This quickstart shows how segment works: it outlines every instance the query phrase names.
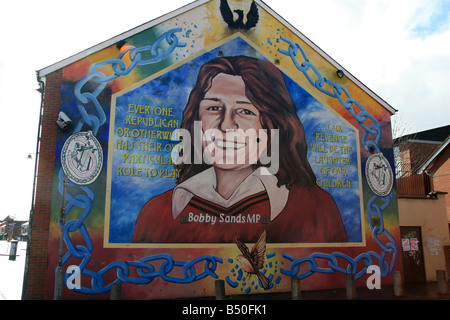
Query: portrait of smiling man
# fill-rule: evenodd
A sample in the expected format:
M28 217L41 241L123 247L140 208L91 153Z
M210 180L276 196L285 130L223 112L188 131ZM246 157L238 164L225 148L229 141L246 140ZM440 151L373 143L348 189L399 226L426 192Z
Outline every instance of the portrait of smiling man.
M202 66L183 113L182 128L184 149L177 164L180 174L174 188L151 199L143 206L136 222L132 242L137 243L232 243L235 236L244 242L255 242L263 232L267 232L267 243L314 243L347 242L348 238L337 206L330 194L317 186L315 176L307 159L307 145L303 128L280 70L270 62L246 56L232 56L212 59ZM203 161L190 161L192 155ZM196 143L196 137L201 136L201 144Z

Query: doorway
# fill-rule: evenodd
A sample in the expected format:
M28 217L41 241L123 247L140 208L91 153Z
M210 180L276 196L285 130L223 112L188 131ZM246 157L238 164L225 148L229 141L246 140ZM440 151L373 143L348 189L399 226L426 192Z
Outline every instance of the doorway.
M407 226L409 227L400 227L401 240L402 244L402 254L404 273L404 282L425 282L426 280L424 262L421 227Z

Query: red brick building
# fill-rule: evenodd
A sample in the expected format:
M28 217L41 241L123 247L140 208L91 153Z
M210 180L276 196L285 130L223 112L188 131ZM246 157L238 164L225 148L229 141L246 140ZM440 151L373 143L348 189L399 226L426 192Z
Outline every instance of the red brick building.
M417 172L420 173L424 172L432 176L435 190L443 192L450 193L450 135L429 157L423 164ZM450 196L446 197L447 208L447 212L450 222Z
M62 70L57 70L46 77L45 82L39 81L41 87L42 99L41 105L40 132L37 150L38 158L38 164L37 171L38 175L37 186L35 190L35 204L30 215L30 232L27 250L27 259L25 269L23 299L43 299L46 282L46 278L44 275L47 269L48 257L48 248L52 199L52 191L54 175L54 165L56 154L56 140L58 132L55 123L58 116L61 94L61 90Z
M450 199L449 195L450 189L450 150L449 146L450 138L450 125L410 135L400 138L396 141L400 150L400 157L397 161L398 167L404 170L399 172L402 177L397 179L397 188L398 194L400 227L402 234L402 241L406 241L410 238L416 239L420 238L419 250L413 254L409 251L403 249L403 260L405 279L411 281L436 281L436 275L435 270L445 270L450 271L450 248L449 244L450 226Z
M394 147L399 154L398 154L396 162L396 170L397 178L411 175L416 173L425 163L440 147L442 143L446 140L450 133L450 126L445 126L441 127L410 134L394 139Z

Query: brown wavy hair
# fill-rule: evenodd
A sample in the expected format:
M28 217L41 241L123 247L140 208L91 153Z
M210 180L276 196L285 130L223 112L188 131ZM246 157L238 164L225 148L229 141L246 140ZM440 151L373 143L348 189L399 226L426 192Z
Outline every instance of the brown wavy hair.
M245 84L246 96L259 111L263 128L267 129L269 137L268 154L270 156L270 129L279 129L279 170L275 175L278 179L278 186L286 185L289 189L294 185L309 187L315 184L315 176L307 159L307 146L303 126L297 115L295 106L291 98L282 74L275 65L267 61L245 56L217 57L204 64L200 69L196 83L190 94L183 116L181 127L189 131L193 138L194 121L199 121L199 105L210 88L214 77L221 73L230 75L241 76ZM202 164L186 164L182 163L176 167L181 170L177 183L180 183L210 167L210 165ZM254 169L262 165L255 164ZM195 152L193 145L191 155Z

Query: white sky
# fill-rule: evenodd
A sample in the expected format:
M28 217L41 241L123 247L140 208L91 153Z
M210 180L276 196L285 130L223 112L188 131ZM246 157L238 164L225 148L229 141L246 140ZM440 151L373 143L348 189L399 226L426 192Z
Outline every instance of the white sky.
M315 1L293 0L264 0L270 7L312 41L347 70L399 112L394 118L411 133L450 124L449 80L450 70L450 0L327 0ZM48 66L178 8L192 1L180 0L151 1L147 0L80 0L69 2L57 0L23 0L3 2L1 6L0 17L1 46L0 51L0 130L2 137L2 151L0 155L0 169L3 177L0 195L0 220L9 215L16 215L16 219L28 219L31 203L34 168L34 160L27 159L28 153L35 154L40 104L40 94L34 90L38 88L35 71Z

